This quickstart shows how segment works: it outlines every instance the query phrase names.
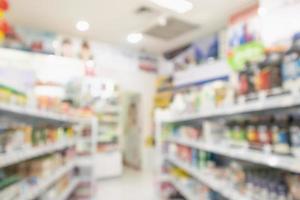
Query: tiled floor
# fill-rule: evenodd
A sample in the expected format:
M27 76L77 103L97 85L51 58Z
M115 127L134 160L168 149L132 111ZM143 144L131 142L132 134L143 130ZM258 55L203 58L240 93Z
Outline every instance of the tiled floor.
M126 169L123 176L119 178L115 178L110 180L105 180L99 181L98 186L98 192L97 196L98 196L97 200L159 200L155 195L157 194L155 186L155 181L153 176L149 173L144 173L128 169Z

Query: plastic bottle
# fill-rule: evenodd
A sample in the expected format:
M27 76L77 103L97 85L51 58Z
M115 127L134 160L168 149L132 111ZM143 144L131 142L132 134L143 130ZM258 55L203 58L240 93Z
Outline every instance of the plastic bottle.
M288 129L288 120L284 118L283 119L277 120L276 123L278 123L278 128L276 132L275 130L275 135L273 149L274 147L274 152L280 154L284 154L286 155L291 153L290 142L290 133Z
M245 69L239 73L239 94L242 95L246 95L255 91L254 76L254 71L250 62L247 62L245 65Z
M292 144L291 150L294 156L299 157L300 157L300 123L300 119L295 118L297 117L292 117L292 115L289 120L290 121L290 125L289 129L291 136L291 146Z
M283 62L282 69L281 68L283 78L284 86L284 87L289 88L295 85L292 84L296 81L295 80L300 76L300 33L296 33L293 39L293 43L291 47L286 53L284 56Z

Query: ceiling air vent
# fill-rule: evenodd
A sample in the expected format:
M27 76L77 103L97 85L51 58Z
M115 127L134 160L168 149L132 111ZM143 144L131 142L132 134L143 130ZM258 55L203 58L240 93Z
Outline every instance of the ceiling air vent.
M141 14L151 14L156 12L157 11L152 8L147 6L141 6L135 10L135 13L140 15Z
M173 17L169 17L171 18L168 18L167 23L165 26L160 26L162 25L157 24L149 28L148 30L144 31L144 34L161 39L166 40L171 40L180 36L186 33L196 29L198 28L198 26Z

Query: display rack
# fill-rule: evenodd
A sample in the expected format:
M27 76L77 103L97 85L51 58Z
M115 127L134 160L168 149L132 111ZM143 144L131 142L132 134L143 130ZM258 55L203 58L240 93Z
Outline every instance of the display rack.
M68 141L56 144L50 144L43 147L39 147L30 149L20 152L6 154L0 155L0 168L2 168L31 159L37 157L48 154L65 149L74 145L75 145L75 140L71 140L69 141Z
M118 100L116 98L115 102L105 106L98 111L98 118L99 130L97 134L96 144L95 144L97 148L95 156L95 165L97 166L97 170L95 176L99 179L107 178L116 177L121 175L123 170L122 167L122 155L120 145L120 116L121 109L118 104ZM101 165L101 163L106 163L106 165Z
M230 118L234 116L239 116L243 115L248 116L252 114L282 112L296 112L300 105L300 92L297 87L292 90L286 91L281 91L275 95L270 95L266 92L262 92L256 95L254 99L248 100L242 96L234 103L217 108L209 108L203 109L199 112L190 114L178 114L167 111L158 111L156 117L156 129L157 155L163 155L158 158L158 166L162 167L164 162L167 161L182 169L201 182L213 190L230 200L248 200L252 199L249 195L240 193L240 191L234 189L228 181L218 179L210 174L208 170L200 170L171 155L164 154L164 143L177 144L212 153L226 157L235 160L245 161L249 163L256 164L272 168L276 168L287 172L300 173L300 159L291 155L281 155L254 150L246 147L239 146L232 146L227 143L209 139L203 140L194 140L183 137L175 136L162 136L162 127L167 124L198 123L203 123L216 122L216 120ZM188 194L185 188L171 180L170 182L174 184L178 191L184 195L188 199L193 199L193 195ZM204 130L204 134L215 134L207 130Z
M38 82L50 82L59 85L65 85L72 76L83 76L84 68L84 63L82 60L51 55L52 56L6 49L0 48L3 69L8 69L9 73L13 73L13 76L7 79L1 80L1 85L7 86L1 92L0 115L1 130L8 136L12 130L15 137L17 131L21 132L13 142L21 142L14 146L14 148L1 149L0 160L0 167L5 175L5 179L10 180L10 174L6 174L7 170L20 170L21 175L16 177L16 182L9 186L1 189L0 199L16 199L25 200L42 199L44 195L52 195L52 192L61 187L60 183L65 181L68 177L69 184L56 199L61 200L67 200L73 193L82 181L75 172L78 167L77 156L74 148L79 141L77 127L84 124L92 127L91 118L81 116L82 113L86 114L85 110L73 108L66 104L60 99L55 102L55 105L41 104L39 96L35 94L33 88L23 83L25 76L22 70L26 71L26 79ZM64 166L56 166L50 177L44 177L44 168L47 169L48 165L44 165L43 158L52 156L56 159L60 159L71 158L63 161ZM29 168L38 167L43 168L35 175L30 175L24 172L23 166ZM54 68L64 71L57 76L56 72L52 73ZM24 99L19 97L19 93L10 92L15 90L24 95ZM22 195L22 197L7 197L6 194L15 196ZM31 179L34 177L36 181L26 181ZM95 138L90 138L90 141L95 140ZM70 128L70 132L65 131ZM26 191L22 191L25 186Z
M186 200L197 200L198 198L192 193L191 193L187 187L182 185L183 184L178 183L178 181L176 181L176 179L170 177L169 180L169 182L173 183L172 184Z
M167 156L166 159L177 166L181 168L197 179L201 182L215 191L221 194L228 199L233 200L249 200L244 196L246 195L241 194L230 186L227 181L223 181L217 178L212 176L208 173L204 171L200 171L177 159L176 158ZM181 188L181 190L185 190L185 188ZM189 195L192 196L194 195Z
M68 200L68 199L70 196L74 191L77 187L79 183L79 181L80 180L74 179L63 193L58 199L59 200Z
M38 109L29 107L25 107L9 104L11 105L0 103L0 113L6 116L4 117L7 118L19 121L31 123L37 123L41 124L45 123L49 123L72 124L77 123L84 119L73 117L69 115L61 114L43 110Z
M266 92L262 92L257 95L256 99L251 101L247 101L243 98L241 98L241 102L234 104L225 105L219 108L210 108L202 109L199 113L185 114L181 114L171 113L165 116L163 120L166 123L171 123L187 121L198 120L202 119L203 120L213 118L218 118L235 115L266 111L273 110L277 110L296 107L300 105L300 91L296 89L297 90L287 91L285 94L283 90L281 95L273 96L268 97Z
M85 123L90 120L86 118L78 118L67 115L45 111L33 108L23 107L15 105L7 105L0 103L0 112L2 115L2 123L19 124L17 123L36 125L42 126L43 124L47 125L62 126L72 126L79 123ZM17 151L9 153L4 153L0 155L0 168L4 168L13 165L21 163L28 160L46 155L66 149L75 145L77 141L75 138L66 138L61 141L56 143L50 144L50 143L40 147L33 147L19 152ZM32 200L37 198L41 195L50 187L63 177L67 173L72 171L76 166L75 160L74 162L67 163L59 168L49 177L39 181L37 185L30 187L29 191L27 191L25 196L20 197L20 200ZM62 195L60 199L64 200L67 199L77 186L79 181L76 179L70 186Z
M189 146L194 148L221 155L236 159L250 162L271 167L280 169L296 173L300 173L300 159L291 156L277 155L269 153L265 153L245 148L232 147L220 144L214 143L197 142L182 138L171 138L166 141L170 142L184 145Z
M21 197L21 199L19 200L32 200L37 198L46 190L58 180L67 173L73 170L75 166L75 164L74 163L70 163L63 166L61 167L57 170L51 176L46 179L41 181L39 184L28 191L27 192L25 197Z
M83 136L79 135L76 145L77 149L77 153L79 153L77 148L81 149L80 145L81 146L84 145L84 155L78 155L76 161L76 165L78 168L78 186L83 185L82 188L84 188L88 187L89 192L84 194L84 198L85 197L92 199L93 196L97 196L94 193L94 187L96 183L95 171L97 170L97 166L95 164L96 146L98 127L99 129L97 119L96 117L92 117L90 120L80 124L81 127L84 128L89 127L89 135Z

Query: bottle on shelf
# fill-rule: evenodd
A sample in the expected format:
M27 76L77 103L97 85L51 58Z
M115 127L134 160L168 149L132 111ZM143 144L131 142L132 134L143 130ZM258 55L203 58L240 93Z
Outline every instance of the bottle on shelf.
M284 87L288 89L294 87L295 87L295 82L300 76L300 33L296 33L293 39L293 43L290 49L286 52L284 56L283 63L281 70L283 72L281 72L283 77ZM299 85L299 83L296 84Z
M297 116L290 116L290 117L289 121L290 125L289 129L291 137L291 150L293 155L297 157L300 157L300 118Z
M261 147L261 148L264 152L271 153L272 151L272 137L271 124L270 120L266 119L261 119L261 120L258 124L258 129L259 139Z
M286 155L290 155L291 151L291 147L290 134L288 127L288 121L287 117L284 117L276 120L274 125L273 126L273 152L279 154Z

